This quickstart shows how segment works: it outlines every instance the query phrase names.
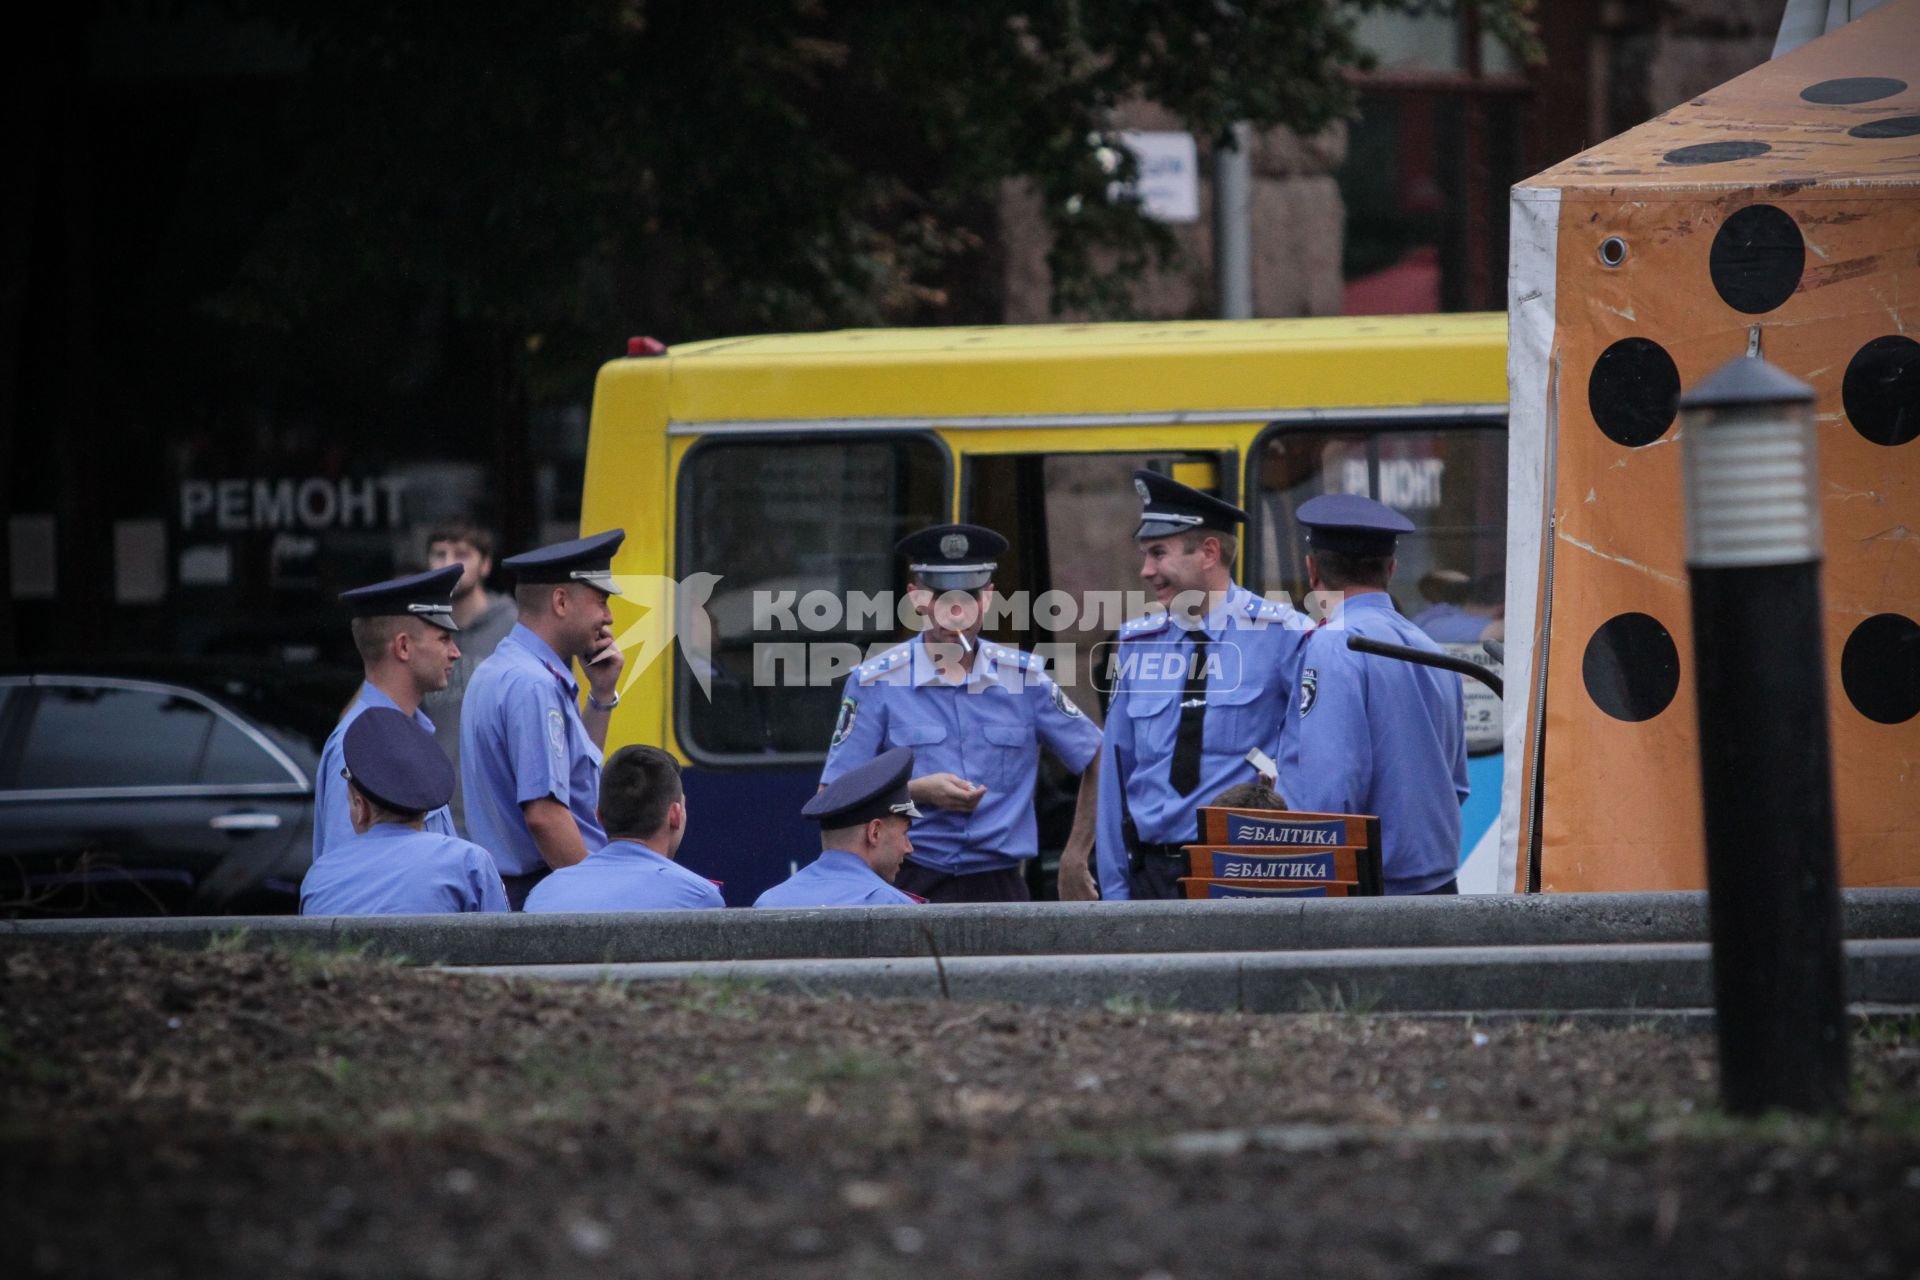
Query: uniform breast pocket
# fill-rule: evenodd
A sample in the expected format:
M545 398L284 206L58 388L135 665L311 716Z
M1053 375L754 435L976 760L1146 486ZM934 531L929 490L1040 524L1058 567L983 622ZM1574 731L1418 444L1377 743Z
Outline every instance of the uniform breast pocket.
M1170 692L1127 692L1120 698L1121 705L1109 715L1123 711L1128 718L1137 757L1145 761L1171 751L1178 716L1173 709L1174 698Z
M1261 696L1265 691L1262 684L1248 680L1231 689L1209 693L1205 737L1210 748L1231 754L1240 754L1256 745L1271 751L1279 731L1279 717L1274 700Z
M901 723L896 719L888 728L886 745L890 748L901 746L912 747L915 757L912 768L913 776L918 777L937 772L952 771L956 768L947 745L948 732L944 725L937 723L913 722Z
M1031 779L1036 762L1037 744L1035 730L1029 725L986 725L983 729L985 764L980 781L991 787L1003 789L1019 785Z

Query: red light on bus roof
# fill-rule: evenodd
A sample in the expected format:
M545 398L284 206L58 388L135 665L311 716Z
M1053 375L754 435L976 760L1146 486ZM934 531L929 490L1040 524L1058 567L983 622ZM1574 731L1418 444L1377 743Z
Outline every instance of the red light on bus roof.
M649 336L636 336L628 338L627 353L630 358L650 357L664 354L667 349L665 344Z

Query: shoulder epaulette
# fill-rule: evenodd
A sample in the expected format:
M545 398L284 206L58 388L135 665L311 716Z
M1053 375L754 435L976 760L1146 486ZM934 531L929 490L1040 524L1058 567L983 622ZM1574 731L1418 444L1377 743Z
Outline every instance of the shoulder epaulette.
M979 645L983 653L990 654L996 662L1014 665L1025 671L1044 671L1045 663L1038 655L1010 646L991 641L982 640Z
M896 646L862 664L854 669L853 675L857 682L864 684L892 670L899 668L910 659L910 641Z
M1163 611L1130 620L1122 625L1118 634L1120 639L1125 640L1155 633L1167 626L1170 616Z
M1252 596L1246 604L1246 615L1256 620L1268 622L1284 621L1293 610L1289 603L1269 600L1259 596Z

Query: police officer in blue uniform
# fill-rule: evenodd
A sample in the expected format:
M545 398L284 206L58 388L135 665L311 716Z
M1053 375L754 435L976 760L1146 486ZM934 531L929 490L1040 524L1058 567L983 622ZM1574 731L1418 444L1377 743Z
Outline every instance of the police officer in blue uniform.
M1185 846L1199 841L1197 809L1228 787L1252 780L1249 749L1277 755L1299 653L1311 623L1289 604L1264 600L1233 582L1231 572L1245 511L1152 471L1135 472L1135 486L1144 506L1136 535L1142 555L1141 576L1165 610L1124 624L1107 666L1112 690L1100 764L1097 852L1100 895L1108 899L1179 897Z
M599 813L609 841L578 864L557 869L527 894L526 913L647 911L694 908L721 908L726 905L716 884L673 861L687 828L687 808L677 760L657 747L632 744L616 752L607 762L600 783Z
M426 828L426 815L445 807L454 787L454 767L426 729L398 709L372 706L355 718L342 737L342 758L353 836L330 847L326 857L310 869L300 889L303 915L369 915L506 912L508 905L499 873L485 850L467 841Z
M1377 815L1380 823L1387 894L1446 894L1455 892L1461 830L1460 807L1468 795L1462 681L1455 673L1348 650L1348 634L1439 653L1441 648L1398 612L1388 592L1397 537L1415 527L1405 517L1371 498L1326 494L1303 503L1297 514L1308 539L1307 567L1311 589L1345 594L1320 629L1311 635L1301 659L1297 694L1279 757L1281 789L1296 810Z
M459 566L449 566L349 590L338 598L352 610L351 632L363 663L364 683L323 746L316 776L312 858L317 863L330 847L353 837L346 784L341 780L343 736L362 713L374 707L397 710L431 735L435 727L420 706L425 695L446 688L455 661L459 656L451 595L460 578ZM426 819L427 829L448 836L456 834L450 810L436 806Z
M596 812L602 755L624 658L613 638L609 597L620 592L611 574L611 560L625 536L617 529L506 558L501 567L515 576L518 622L471 678L463 706L460 763L469 835L492 854L506 881L510 901L519 909L531 888L554 868L575 864L607 842ZM578 659L589 687L583 708L573 664Z
M908 562L910 598L927 627L919 636L878 655L849 674L821 780L827 786L888 748L912 746L919 773L910 784L911 797L927 814L915 831L913 850L895 882L899 888L932 902L1028 901L1024 864L1038 852L1033 794L1042 744L1083 780L1068 854L1083 864L1093 842L1095 777L1100 733L1044 670L1044 661L1033 655L980 638L981 622L992 595L997 558L1008 546L1005 537L980 526L961 524L931 527L904 538L895 549Z
M783 908L911 904L921 900L895 887L892 881L914 845L908 834L912 820L921 816L908 791L914 768L914 753L907 747L892 749L848 771L818 792L802 809L802 814L820 824L823 851L814 861L783 882L765 891L754 903L754 907Z

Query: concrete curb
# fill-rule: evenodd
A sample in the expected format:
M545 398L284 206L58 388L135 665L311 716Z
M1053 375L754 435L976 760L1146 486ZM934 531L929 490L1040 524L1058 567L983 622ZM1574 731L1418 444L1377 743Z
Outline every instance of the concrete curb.
M253 917L0 921L0 938L82 945L104 940L200 950L215 939L244 931L247 944L359 949L420 964L560 964L827 958L1089 955L1703 942L1706 935L1706 895L1695 891L1658 893L1249 901L933 906L770 911L729 910L552 916ZM1843 894L1844 927L1849 938L1920 938L1920 889L1855 889Z
M878 998L951 999L1068 1007L1097 1007L1117 1002L1140 1008L1248 1012L1556 1012L1567 1009L1656 1012L1712 1006L1709 948L1701 942L1622 945L1534 947L1436 947L1423 949L994 957L922 958L455 967L446 972L500 978L596 982L733 981L776 992ZM1848 942L1846 959L1849 1000L1856 1004L1912 1006L1920 1002L1920 940Z

